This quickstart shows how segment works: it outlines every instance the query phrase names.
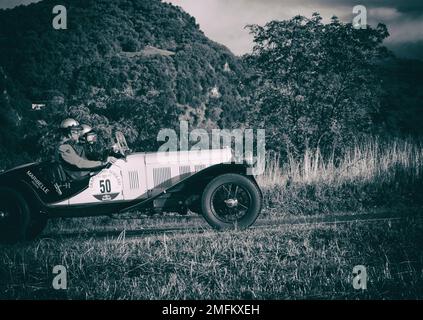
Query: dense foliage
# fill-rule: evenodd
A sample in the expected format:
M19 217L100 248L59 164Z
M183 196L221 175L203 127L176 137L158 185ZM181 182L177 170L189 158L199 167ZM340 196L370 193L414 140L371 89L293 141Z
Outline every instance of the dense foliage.
M264 26L251 26L255 42L253 53L237 58L226 48L208 39L199 28L194 19L178 7L156 0L65 0L60 2L67 7L68 30L56 30L52 27L54 0L45 0L37 3L0 12L0 169L51 155L58 141L58 125L63 118L71 116L91 125L99 132L101 149L109 144L114 130L123 130L133 150L158 150L157 134L161 128L178 128L179 120L188 120L192 128L229 128L250 126L267 129L267 147L280 152L293 151L297 156L307 147L321 146L331 152L343 146L362 134L390 132L403 133L422 133L420 124L423 117L420 100L423 83L422 63L416 60L411 68L406 62L387 57L381 41L388 36L387 29L380 25L375 29L357 30L334 19L330 24L323 24L318 14L310 18L298 17L285 21L273 21ZM47 106L39 112L31 110L31 103L43 103Z
M243 93L239 86L242 64L228 49L206 38L193 18L177 7L155 0L73 0L60 2L67 8L68 30L54 30L52 25L54 1L47 0L25 7L21 6L11 10L0 10L0 66L1 90L4 94L1 103L2 117L1 146L7 148L6 140L17 143L34 158L51 153L57 140L57 126L64 117L71 116L95 126L106 145L114 129L122 130L136 150L156 150L158 146L156 140L158 131L162 128L178 128L179 119L189 119L192 126L206 128L229 127L235 122L243 120L239 102ZM31 104L36 102L47 103L43 111L31 112ZM17 101L5 101L13 96ZM215 87L218 92L217 96L212 94ZM148 55L145 48L151 48Z
M379 112L381 97L380 79L375 74L375 62L379 61L387 56L387 51L381 44L388 35L386 27L380 24L376 29L354 29L352 24L343 24L335 18L328 24L323 24L321 16L315 13L311 19L300 16L284 21L272 21L263 27L256 25L250 26L255 42L253 53L246 59L256 71L256 78L252 84L259 89L254 91L251 114L256 125L265 126L268 132L268 143L277 150L291 149L295 154L302 154L307 147L315 148L325 146L335 149L339 146L344 146L360 133L371 132L373 124L373 115Z

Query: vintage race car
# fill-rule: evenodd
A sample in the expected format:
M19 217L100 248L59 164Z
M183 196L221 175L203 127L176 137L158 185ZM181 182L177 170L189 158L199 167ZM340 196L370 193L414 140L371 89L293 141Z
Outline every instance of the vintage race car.
M124 137L121 133L116 133L116 151L123 156L114 164L95 172L91 172L83 180L73 181L64 174L60 164L52 162L33 163L20 166L0 174L0 241L5 242L13 242L33 239L41 233L49 218L64 217L81 217L116 214L131 211L160 212L176 212L187 215L188 210L202 215L212 227L218 229L247 228L253 224L259 215L262 207L262 194L253 176L247 174L248 164L237 164L233 161L231 149L146 153L130 153Z

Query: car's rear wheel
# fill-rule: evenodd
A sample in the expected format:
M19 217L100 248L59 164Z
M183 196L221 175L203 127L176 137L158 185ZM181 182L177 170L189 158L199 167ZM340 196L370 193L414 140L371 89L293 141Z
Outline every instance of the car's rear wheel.
M29 223L25 233L25 239L28 240L33 240L37 238L42 232L44 230L46 226L48 221L47 217L46 217L39 214L32 216Z
M14 243L26 239L26 233L30 218L30 213L29 208L24 198L17 192L11 189L0 187L0 243Z
M203 193L201 202L203 216L211 226L219 230L237 228L244 229L249 227L255 222L261 211L262 199L261 193L257 185L250 178L237 174L224 174L213 179L206 187Z

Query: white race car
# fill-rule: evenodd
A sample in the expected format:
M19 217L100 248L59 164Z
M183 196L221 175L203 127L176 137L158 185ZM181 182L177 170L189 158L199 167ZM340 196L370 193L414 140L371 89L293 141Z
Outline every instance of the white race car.
M64 217L82 217L114 214L137 210L175 212L186 214L189 210L203 215L209 224L216 229L247 228L253 224L259 215L262 207L262 194L253 176L248 175L248 165L233 163L231 149L153 153L129 153L125 138L121 133L116 133L117 151L123 155L116 163L77 181L70 180L59 163L46 162L23 165L4 172L0 176L0 242L14 242L33 239L41 233L49 218Z

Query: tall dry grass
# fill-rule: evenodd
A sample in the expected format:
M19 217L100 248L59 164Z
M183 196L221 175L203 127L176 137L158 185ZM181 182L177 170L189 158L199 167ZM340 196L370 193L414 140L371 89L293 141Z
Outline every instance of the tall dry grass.
M392 205L388 203L384 204L382 198L392 195L400 203L408 200L410 205L418 200L418 192L422 189L423 179L423 150L421 142L410 139L396 139L384 140L376 138L368 138L363 142L345 150L342 156L335 157L334 155L324 156L318 147L316 150L307 149L301 159L297 159L290 155L283 159L277 154L269 154L266 160L266 167L265 174L256 178L259 184L265 192L265 199L268 205L279 205L281 209L285 209L291 212L295 211L292 198L296 204L302 203L301 214L305 212L312 201L311 211L323 207L323 211L328 211L329 206L336 210L342 210L342 203L349 202L344 209L353 210L363 208L366 203L372 206ZM341 204L333 206L333 202Z
M300 183L306 183L323 182L337 184L347 181L371 181L379 177L391 178L393 173L399 168L409 172L417 177L421 176L423 172L423 149L421 143L411 140L407 140L395 139L381 142L379 139L369 139L364 143L345 150L344 157L339 157L336 161L333 155L325 158L322 154L319 148L312 150L307 148L301 160L295 159L292 155L288 155L287 159L282 159L278 154L270 153L266 160L266 169L265 173L257 178L259 184L263 187L272 187L276 185L283 185L287 182Z

